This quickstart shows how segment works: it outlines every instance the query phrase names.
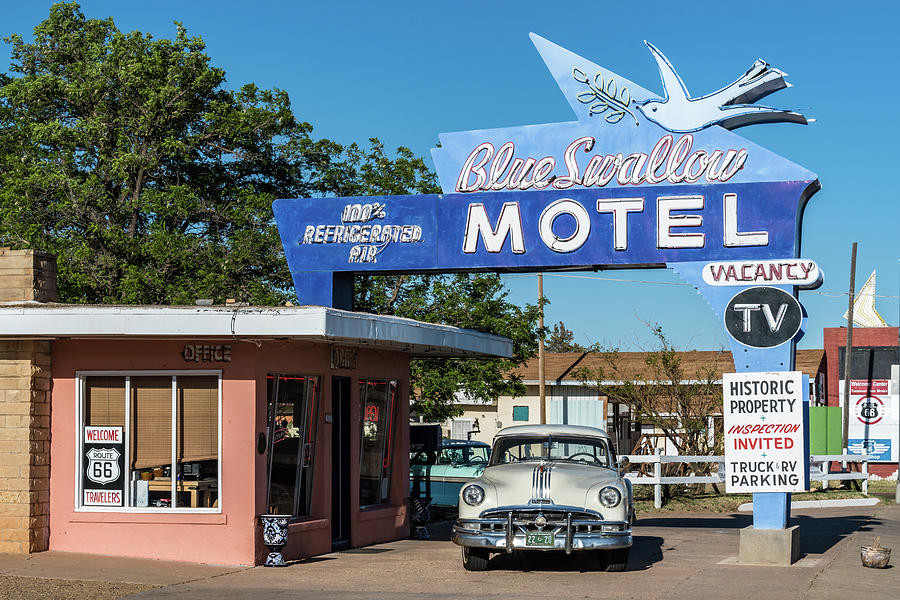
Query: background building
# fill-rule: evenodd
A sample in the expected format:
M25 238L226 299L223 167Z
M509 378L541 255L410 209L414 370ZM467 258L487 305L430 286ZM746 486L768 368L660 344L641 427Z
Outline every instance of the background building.
M607 430L616 441L618 452L631 454L637 446L650 443L652 447L664 447L667 454L677 453L652 426L642 426L634 421L629 407L620 403L611 402L594 388L581 382L577 376L577 368L584 367L594 370L604 366L605 360L601 353L575 353L546 354L545 359L545 389L548 411L548 422L592 426ZM490 442L497 430L510 425L540 423L538 359L534 358L512 373L522 378L527 390L524 396L516 398L502 396L492 403L475 402L460 398L459 404L463 409L463 415L444 424L444 435L464 439L471 430L471 439ZM809 376L811 405L824 404L827 376L824 350L797 350L796 368ZM692 351L680 353L684 374L692 374L708 368L714 369L719 382L723 372L732 372L734 363L729 351ZM617 357L626 372L639 372L645 361L646 352L621 352Z

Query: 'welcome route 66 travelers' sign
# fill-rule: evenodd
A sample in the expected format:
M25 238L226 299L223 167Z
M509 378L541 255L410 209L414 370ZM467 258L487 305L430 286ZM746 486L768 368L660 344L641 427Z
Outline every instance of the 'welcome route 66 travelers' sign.
M124 480L123 427L99 427L85 426L82 450L83 454L83 476L82 487L83 491L82 506L124 506Z

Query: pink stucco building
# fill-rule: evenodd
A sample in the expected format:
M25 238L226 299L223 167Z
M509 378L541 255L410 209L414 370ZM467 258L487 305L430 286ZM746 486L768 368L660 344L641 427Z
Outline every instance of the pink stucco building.
M0 551L53 550L226 564L259 565L265 558L259 515L273 512L291 517L285 558L294 559L408 536L409 360L415 356L504 356L512 353L509 339L446 326L320 307L196 306L192 307L60 305L40 299L0 299L0 362L14 365L15 379L0 373L2 424L16 424L22 444L0 446L0 468L15 462L20 481L7 480L6 487L27 488L0 498L28 518L2 532ZM25 252L35 290L52 267L52 257ZM0 258L0 280L6 259L24 255L7 251Z

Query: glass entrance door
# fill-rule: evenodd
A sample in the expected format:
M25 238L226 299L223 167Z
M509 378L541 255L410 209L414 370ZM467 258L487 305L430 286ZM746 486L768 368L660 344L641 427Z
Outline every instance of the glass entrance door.
M310 514L312 495L312 479L315 454L318 395L318 378L313 376L278 374L269 374L268 379L268 405L269 455L267 501L268 513L286 515L294 518Z
M350 467L351 425L350 412L350 377L336 377L332 378L332 411L333 415L332 438L332 550L344 550L350 548Z

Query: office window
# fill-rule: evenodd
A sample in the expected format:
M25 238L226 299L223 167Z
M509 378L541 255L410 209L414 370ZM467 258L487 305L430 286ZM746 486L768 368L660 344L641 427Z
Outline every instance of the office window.
M219 445L220 417L220 373L177 372L173 373L99 374L79 374L81 398L78 434L81 451L78 458L77 503L80 508L165 509L212 509L218 507L220 472Z
M398 395L398 382L391 380L379 380L372 379L359 381L359 395L361 422L360 476L360 506L384 504L389 503L392 453Z

